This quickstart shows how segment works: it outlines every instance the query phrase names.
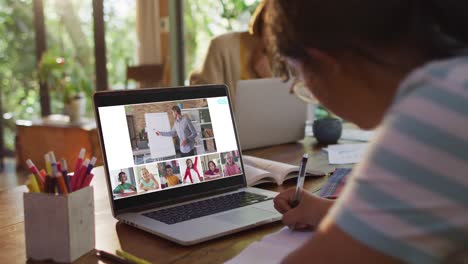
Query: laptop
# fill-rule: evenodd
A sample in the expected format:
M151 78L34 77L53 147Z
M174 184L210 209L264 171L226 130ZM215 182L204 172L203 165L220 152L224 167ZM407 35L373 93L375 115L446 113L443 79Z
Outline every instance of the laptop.
M253 80L242 80L237 83L235 106L235 112L238 128L239 137L242 149L244 150L286 143L294 142L304 138L305 124L307 112L307 105L289 92L293 81L285 82L280 79L255 79Z
M281 216L274 208L272 200L278 193L255 188L247 187L241 153L227 87L223 85L207 85L201 86L97 92L94 96L95 111L105 168L108 190L113 216L124 223L183 245L190 245L279 220ZM179 133L188 140L179 139ZM176 115L178 108L180 112L180 117Z

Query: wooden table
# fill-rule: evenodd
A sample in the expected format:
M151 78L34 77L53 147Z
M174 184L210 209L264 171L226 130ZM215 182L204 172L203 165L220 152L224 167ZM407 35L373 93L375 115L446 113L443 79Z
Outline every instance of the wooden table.
M115 253L115 249L122 249L155 263L221 263L237 255L252 242L260 239L265 235L276 231L282 227L280 222L270 224L192 246L184 247L127 225L119 223L112 216L104 177L95 177L93 184L95 192L96 248ZM22 193L27 190L24 185L11 190L0 192L0 263L25 263L26 259L25 252ZM297 165L304 151L313 152L310 140L303 143L289 144L249 151L246 154ZM320 178L306 179L305 188L311 190L317 190L326 180L325 176ZM262 188L278 191L284 190L295 185L294 180L289 180L281 186L271 185L261 185ZM76 263L102 263L91 253L79 259ZM104 167L98 167L92 172L96 175L104 175Z
M87 149L87 156L94 156L98 158L96 165L102 165L102 158L96 126L95 120L85 120L84 122L77 124L61 121L49 121L41 119L33 121L25 120L19 120L16 122L17 134L16 146L17 156L17 164L18 168L27 169L25 162L28 158L32 159L38 168L44 168L44 155L49 151L54 151L57 158L64 158L68 161L68 166L72 168L81 148Z

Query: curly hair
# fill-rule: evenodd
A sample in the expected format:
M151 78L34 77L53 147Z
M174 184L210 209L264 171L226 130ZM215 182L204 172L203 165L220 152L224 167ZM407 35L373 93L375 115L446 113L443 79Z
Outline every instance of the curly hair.
M464 18L468 10L468 2L453 0L388 0L384 1L366 0L327 1L311 0L269 0L266 8L265 21L268 48L273 57L280 76L287 71L281 58L283 56L303 60L308 57L306 49L311 47L332 52L348 52L365 58L375 63L388 64L376 55L372 53L372 49L395 47L413 47L419 50L429 59L441 59L456 55L468 44L468 21Z

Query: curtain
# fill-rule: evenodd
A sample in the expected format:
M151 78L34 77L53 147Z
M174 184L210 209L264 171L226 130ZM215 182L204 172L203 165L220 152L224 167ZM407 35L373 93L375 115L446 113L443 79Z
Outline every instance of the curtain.
M137 0L137 22L138 52L138 64L161 64L163 61L161 54L161 38L160 15L160 0Z

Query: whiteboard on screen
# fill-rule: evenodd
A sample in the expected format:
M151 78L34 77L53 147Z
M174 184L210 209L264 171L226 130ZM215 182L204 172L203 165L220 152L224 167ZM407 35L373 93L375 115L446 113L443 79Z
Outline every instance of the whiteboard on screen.
M172 137L158 136L156 135L156 131L160 131L167 132L171 130L168 115L167 113L145 113L146 130L148 135L149 145L151 154L151 158L155 159L167 157L176 155L173 138Z

